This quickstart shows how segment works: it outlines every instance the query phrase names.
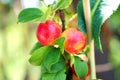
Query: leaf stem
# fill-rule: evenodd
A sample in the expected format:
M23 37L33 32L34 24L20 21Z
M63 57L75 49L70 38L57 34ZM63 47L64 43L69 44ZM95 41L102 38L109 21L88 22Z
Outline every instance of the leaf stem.
M101 0L97 0L97 1L92 10L92 14L91 12L92 19L98 6Z
M90 4L90 0L82 0L83 2L83 6L85 19L87 28L87 31L88 43L90 46L90 53L88 54L90 61L91 77L91 80L96 79L96 71L95 62L95 58L94 45L94 40L92 40L92 32L91 19L91 15Z

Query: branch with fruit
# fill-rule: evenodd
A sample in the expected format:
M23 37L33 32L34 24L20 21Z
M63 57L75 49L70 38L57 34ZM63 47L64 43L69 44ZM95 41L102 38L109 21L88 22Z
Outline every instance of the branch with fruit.
M92 41L94 40L97 46L100 50L102 53L102 47L100 41L100 34L101 26L105 21L108 18L112 15L114 9L115 10L116 10L119 4L117 1L107 0L80 0L77 7L77 13L73 13L73 11L67 11L72 3L73 0L59 0L48 6L42 1L41 0L42 5L38 8L28 8L21 11L18 17L18 22L27 22L33 20L34 20L39 23L36 29L36 36L38 40L31 52L31 58L30 56L29 62L34 65L41 66L41 80L90 80L88 79L94 80L98 80L96 77L95 67L94 52L94 44ZM113 7L111 3L109 2L113 2L117 5ZM109 7L109 13L106 12ZM91 74L91 78L89 78L90 76ZM89 63L90 60L90 65Z

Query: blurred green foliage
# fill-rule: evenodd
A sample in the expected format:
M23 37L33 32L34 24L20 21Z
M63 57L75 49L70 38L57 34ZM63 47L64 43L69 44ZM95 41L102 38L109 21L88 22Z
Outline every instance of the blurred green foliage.
M114 12L114 13L110 18L109 20L110 28L113 34L113 36L111 36L110 44L109 45L109 49L111 54L110 55L110 61L112 62L115 72L115 76L116 80L120 80L120 75L119 77L120 73L120 57L119 59L120 53L120 5L116 12Z
M115 72L115 76L116 80L120 80L120 75L119 77L120 73L120 41L118 39L114 38L113 38L110 43L110 53L111 51L110 60L112 62Z
M19 0L14 1L14 4L9 0L3 0L5 1L9 1L4 3L3 4L1 0L0 3L0 80L37 80L39 79L40 71L40 67L33 67L33 66L29 64L28 60L30 56L30 51L35 42L37 41L35 37L35 32L36 24L29 22L31 23L25 24L17 24L17 19L18 13L16 13L16 8L19 12L20 10L19 6L15 6L16 4L20 4L19 1ZM12 6L11 4L12 3ZM10 1L10 3L9 2Z
M111 16L110 20L111 28L115 30L118 30L120 34L120 6L119 6L116 12Z

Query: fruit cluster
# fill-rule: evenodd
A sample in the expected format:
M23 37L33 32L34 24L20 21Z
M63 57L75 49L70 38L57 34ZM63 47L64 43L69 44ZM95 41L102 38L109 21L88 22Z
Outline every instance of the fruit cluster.
M64 41L61 43L63 43L63 47L65 51L66 53L67 51L68 55L70 54L75 55L79 54L84 49L86 45L86 37L78 28L73 26L74 27L70 27L66 29L63 31L62 32L62 28L59 24L59 23L56 22L51 20L47 20L46 22L42 23L39 24L37 28L36 35L38 40L41 45L46 46L51 46L58 45L58 47L60 47L57 43L57 39L62 38L60 37L64 37ZM77 79L77 76L75 71L74 70L74 66L73 64L71 65L72 62L69 63L71 64L69 64L71 68L71 70L74 76L73 75L73 80L80 80L79 79L79 78ZM69 25L72 24L71 22ZM76 77L74 77L75 75Z
M77 54L85 48L86 44L86 38L85 36L79 29L75 28L69 28L62 32L62 29L60 25L54 21L50 20L47 20L45 23L41 23L38 25L36 33L38 41L43 45L46 46L51 46L56 44L56 39L60 37L65 37L64 46L65 51L69 53L70 54Z

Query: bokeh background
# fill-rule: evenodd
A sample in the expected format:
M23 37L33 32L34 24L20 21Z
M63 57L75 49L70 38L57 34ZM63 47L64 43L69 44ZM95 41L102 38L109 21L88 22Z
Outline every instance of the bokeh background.
M37 41L35 34L37 23L30 21L32 22L24 23L18 23L17 25L17 18L20 11L25 8L32 7L39 7L40 5L40 4L39 0L0 0L0 80L39 80L40 78L40 67L38 66L34 66L29 63L28 60L30 56L30 52L32 48ZM112 67L113 70L115 75L115 79L113 80L120 80L120 7L117 12L113 13L115 14L109 18L105 23L102 29L102 38L103 45L105 52L103 55L107 54L107 58L109 63L111 63ZM45 0L46 2L47 5L55 0ZM73 9L74 9L76 2L75 0L74 0ZM108 77L109 77L109 75L105 76ZM97 52L96 53L97 55Z

